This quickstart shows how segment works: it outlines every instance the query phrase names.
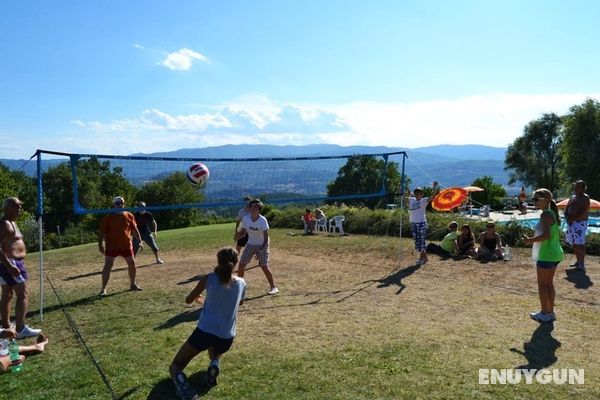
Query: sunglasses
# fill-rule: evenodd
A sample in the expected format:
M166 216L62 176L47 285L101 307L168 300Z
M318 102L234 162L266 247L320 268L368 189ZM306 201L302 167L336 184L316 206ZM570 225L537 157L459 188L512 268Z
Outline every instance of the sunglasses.
M495 228L495 226L488 225L487 228Z
M114 205L121 206L119 205L124 205L124 203L122 202L115 202Z

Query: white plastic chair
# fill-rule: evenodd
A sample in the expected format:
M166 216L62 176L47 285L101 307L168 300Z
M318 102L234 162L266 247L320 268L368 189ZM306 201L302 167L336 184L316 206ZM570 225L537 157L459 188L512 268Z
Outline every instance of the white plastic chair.
M343 224L345 220L345 216L343 215L336 215L329 220L329 232L331 233L335 233L336 228L337 229L340 235L344 235Z
M327 227L327 220L326 218L322 218L320 219L316 219L315 222L315 232L318 232L322 230L323 232L327 232L328 228Z
M488 218L489 216L490 211L491 207L490 205L485 205L480 209L479 216L481 218Z

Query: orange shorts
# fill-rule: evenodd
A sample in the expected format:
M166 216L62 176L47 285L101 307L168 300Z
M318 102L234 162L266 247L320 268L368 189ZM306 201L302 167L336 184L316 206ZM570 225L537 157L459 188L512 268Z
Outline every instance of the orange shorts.
M121 256L125 258L131 257L135 256L132 248L131 248L127 250L106 250L105 252L105 256L110 257L117 258L115 257Z

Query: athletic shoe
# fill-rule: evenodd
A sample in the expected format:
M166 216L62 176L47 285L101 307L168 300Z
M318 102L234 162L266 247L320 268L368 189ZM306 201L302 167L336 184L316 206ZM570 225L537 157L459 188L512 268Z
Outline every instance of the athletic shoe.
M424 264L424 263L423 261L419 259L419 261L418 259L415 263L416 266L420 266Z
M578 261L575 261L575 262L569 265L569 267L579 267L579 265Z
M210 365L207 370L207 384L210 386L216 386L218 382L217 378L220 372L219 366L215 365Z
M101 297L105 297L107 296L107 292L106 289L101 289L100 293L99 291L99 296Z
M174 377L173 381L176 391L179 397L183 400L197 400L198 396L192 387L188 384L187 379L184 373L180 372Z
M585 272L586 270L586 269L585 265L581 264L578 264L576 268L577 268L578 272L579 271Z
M279 293L279 291L277 287L273 287L275 288L271 288L267 293L269 295L274 295L278 293Z
M35 329L31 328L27 325L25 325L21 331L17 333L17 339L21 339L31 337L37 336L43 331L40 329Z
M162 259L157 259L156 262L156 264L163 264L164 263Z
M136 282L135 284L131 284L130 286L130 290L133 291L139 291L143 290L142 287L140 287Z
M538 321L539 322L551 322L556 320L556 316L554 312L550 313L546 313L546 314L539 311L540 312L530 313L530 317L534 320Z

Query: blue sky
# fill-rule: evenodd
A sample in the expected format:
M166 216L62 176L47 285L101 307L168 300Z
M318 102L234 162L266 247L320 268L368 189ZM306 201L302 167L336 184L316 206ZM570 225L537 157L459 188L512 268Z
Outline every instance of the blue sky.
M325 143L401 146L410 148L440 144L483 144L504 147L520 135L525 124L546 112L564 113L589 97L600 99L600 29L597 24L600 2L590 1L311 1L93 1L6 1L0 4L0 158L28 158L37 148L69 152L126 154L243 143L294 144Z

